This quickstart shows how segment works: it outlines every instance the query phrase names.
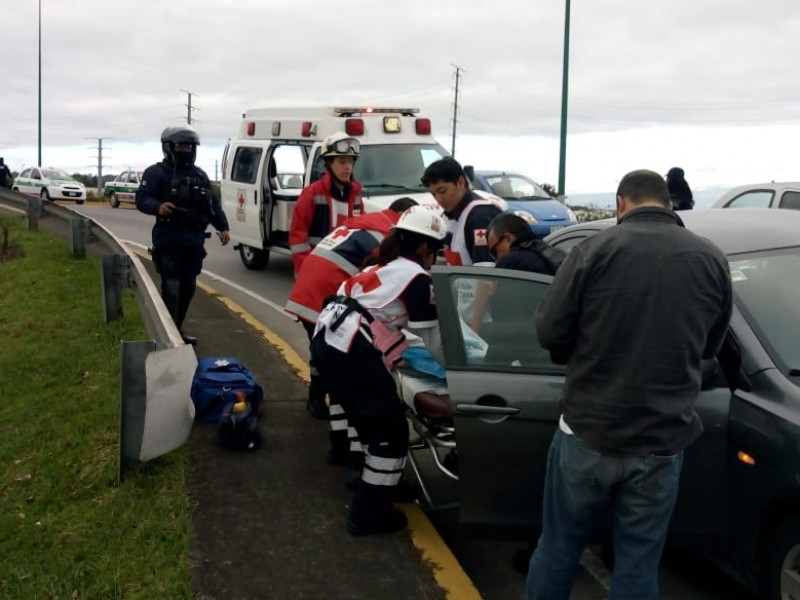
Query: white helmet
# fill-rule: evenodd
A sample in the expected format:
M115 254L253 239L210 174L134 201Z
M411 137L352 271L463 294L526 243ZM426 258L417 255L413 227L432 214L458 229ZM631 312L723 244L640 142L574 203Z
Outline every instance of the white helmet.
M434 212L423 206L413 206L402 213L394 229L398 229L412 232L440 241L444 239L448 232L448 226L446 220L442 217Z
M324 158L338 156L349 156L358 157L360 150L360 143L355 139L349 136L344 132L337 132L326 137L323 141L320 156Z

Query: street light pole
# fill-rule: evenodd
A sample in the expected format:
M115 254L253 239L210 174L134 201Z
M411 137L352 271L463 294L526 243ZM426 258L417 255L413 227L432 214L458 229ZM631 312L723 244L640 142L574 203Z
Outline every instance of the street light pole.
M563 65L562 86L561 119L560 140L560 155L559 172L558 195L565 196L565 173L566 151L568 91L569 51L570 8L570 0L566 0L564 35Z
M41 0L39 0L38 5L39 10L38 17L38 161L37 166L42 167L42 123L41 119L42 111L42 98L41 65L42 61L41 56Z

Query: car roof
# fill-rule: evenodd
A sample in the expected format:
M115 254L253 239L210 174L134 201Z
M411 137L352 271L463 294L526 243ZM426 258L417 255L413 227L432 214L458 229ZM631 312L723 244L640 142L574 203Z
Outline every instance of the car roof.
M496 176L500 175L519 176L526 176L520 173L510 171L494 170L475 170L475 173L487 177Z
M800 181L795 181L775 182L771 182L747 184L734 187L726 192L713 203L712 208L722 207L733 198L745 192L766 190L771 191L776 191L786 189L800 189Z
M738 254L784 247L800 246L800 211L775 209L754 209L731 210L713 209L686 211L681 211L679 215L689 230L712 241L727 255ZM587 222L567 227L548 237L555 239L578 229L600 230L616 224L616 219L604 219L599 221Z

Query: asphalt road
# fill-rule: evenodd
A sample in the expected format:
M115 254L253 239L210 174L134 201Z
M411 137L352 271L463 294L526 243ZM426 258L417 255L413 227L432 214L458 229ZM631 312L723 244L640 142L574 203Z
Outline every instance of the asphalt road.
M202 280L229 297L284 340L303 358L307 358L307 338L304 330L282 308L293 284L293 271L290 257L273 253L268 268L261 272L246 270L231 245L223 248L214 235L206 244L207 253ZM525 543L465 539L459 534L453 511L444 510L430 517L486 600L507 600L521 598L525 577L512 570L511 559L514 553L524 547ZM674 550L666 552L661 571L662 598L679 600L753 600L752 595L721 573L706 560L692 552ZM144 249L149 245L152 218L125 206L115 210L106 205L89 204L75 207L77 211L105 226L119 238ZM607 596L608 572L597 551L585 554L584 567L572 596L576 600L594 600ZM444 483L437 491L437 501L446 504L457 501L457 489Z

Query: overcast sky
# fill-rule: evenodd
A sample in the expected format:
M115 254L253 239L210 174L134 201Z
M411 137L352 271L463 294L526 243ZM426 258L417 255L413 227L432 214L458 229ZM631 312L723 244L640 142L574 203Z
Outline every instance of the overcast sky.
M433 119L435 137L450 150L456 64L462 69L455 158L479 168L521 171L542 182L557 183L565 0L418 0L350 2L323 0L42 0L42 163L75 172L95 173L98 139L104 137L106 172L147 165L160 159L158 136L165 126L186 121L188 89L202 141L198 162L212 177L226 139L234 133L243 110L255 107L360 104L417 107ZM682 166L692 187L729 186L759 181L799 179L797 142L800 138L800 49L800 1L791 0L572 0L566 193L612 191L623 174L634 168L651 168L663 173L673 166ZM0 153L13 170L37 162L38 0L5 2L0 46L4 67L0 107Z

